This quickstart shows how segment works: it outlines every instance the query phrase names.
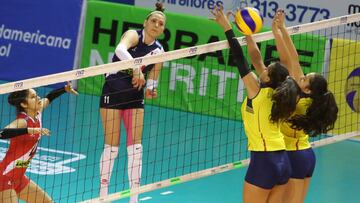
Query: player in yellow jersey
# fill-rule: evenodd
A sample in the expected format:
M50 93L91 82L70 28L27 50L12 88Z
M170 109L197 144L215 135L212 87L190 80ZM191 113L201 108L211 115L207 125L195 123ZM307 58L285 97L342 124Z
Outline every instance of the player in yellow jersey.
M257 76L249 70L248 65L244 57L241 46L235 36L227 16L224 15L223 8L216 7L212 12L216 21L224 30L231 50L234 55L234 59L241 77L247 90L247 97L243 103L242 108L242 115L246 134L248 138L248 148L251 153L250 164L245 179L243 195L243 202L246 203L276 203L281 202L285 191L285 184L287 183L291 173L291 167L285 149L284 139L279 127L279 121L289 117L295 109L296 103L296 97L299 93L299 89L294 81L290 79L285 84L284 82L288 76L288 70L279 62L271 64L267 67L263 63L259 49L251 36L247 36L248 50L251 60L259 76L260 82L258 82Z
M327 81L322 75L315 73L304 74L301 68L298 55L294 45L286 29L284 22L285 15L283 10L279 10L274 18L274 22L272 27L281 62L294 65L288 65L290 75L297 83L301 90L295 111L288 121L281 124L281 131L284 135L284 138L288 155L292 168L292 172L284 198L284 202L289 203L299 203L304 201L315 166L315 155L308 140L309 136L315 136L321 133L325 133L333 127L337 117L338 109L333 94L327 89ZM284 42L286 47L277 45Z

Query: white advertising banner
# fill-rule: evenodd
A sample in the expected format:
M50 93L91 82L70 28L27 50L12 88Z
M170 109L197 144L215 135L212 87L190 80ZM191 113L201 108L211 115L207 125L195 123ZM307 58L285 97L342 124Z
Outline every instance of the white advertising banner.
M248 6L259 9L264 18L265 26L271 26L271 21L277 9L283 8L286 13L287 26L302 24L349 14L358 13L360 12L360 0L326 0L328 1L320 0L301 0L296 1L290 0L249 0L245 1L239 0L160 0L163 2L167 11L175 12L206 17L212 17L208 9L213 9L216 5L220 6L221 4L227 10L234 10L241 5L244 6L246 1ZM150 8L154 8L155 4L158 0L135 0L135 5L138 6ZM354 26L360 28L360 22L354 24Z

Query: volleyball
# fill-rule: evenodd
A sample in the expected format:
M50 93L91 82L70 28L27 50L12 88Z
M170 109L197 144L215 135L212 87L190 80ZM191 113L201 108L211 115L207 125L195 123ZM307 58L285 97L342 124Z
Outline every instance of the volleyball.
M345 87L346 101L350 108L355 112L360 112L360 67L358 67L351 72L347 79Z
M245 35L251 35L256 33L260 31L263 25L263 18L258 9L251 7L246 7L236 12L235 17L235 24L236 24L239 31Z

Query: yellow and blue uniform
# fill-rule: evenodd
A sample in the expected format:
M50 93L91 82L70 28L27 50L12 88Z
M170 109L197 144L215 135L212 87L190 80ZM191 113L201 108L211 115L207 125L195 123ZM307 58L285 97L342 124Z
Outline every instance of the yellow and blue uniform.
M292 129L289 123L287 122L283 122L280 127L281 131L284 135L284 138L287 152L288 151L301 150L310 148L311 146L309 140L309 136L302 130L298 130ZM292 116L299 115L305 115L308 107L311 104L312 100L311 98L301 97L296 106L296 108Z
M269 117L271 113L272 103L271 99L274 89L267 87L262 87L257 96L251 100L247 99L244 102L242 106L242 116L244 124L245 131L248 139L248 151L274 151L285 150L285 145L283 136L279 128L279 124L270 122Z
M292 167L292 171L291 178L302 179L312 176L315 166L316 161L315 159L315 155L311 147L309 140L309 136L302 130L298 130L292 129L289 123L283 122L280 127L281 132L284 134L284 139L290 163ZM308 107L312 104L312 99L308 97L301 97L298 102L295 110L292 116L299 115L305 115Z
M285 142L278 123L274 123L270 121L271 110L273 103L271 99L274 90L269 87L261 87L259 93L255 98L251 99L246 98L242 106L242 116L245 130L248 140L248 148L251 152L250 163L245 179L249 183L265 189L270 189L277 185L286 184L290 176L291 170L290 164L285 149Z

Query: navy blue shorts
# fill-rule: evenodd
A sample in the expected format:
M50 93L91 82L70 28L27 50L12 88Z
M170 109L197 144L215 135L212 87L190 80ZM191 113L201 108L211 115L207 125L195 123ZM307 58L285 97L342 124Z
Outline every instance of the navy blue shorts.
M266 189L272 189L276 185L282 185L287 183L290 177L291 172L291 168L289 160L286 151L282 150L283 151L263 152L255 152L251 151L251 155L249 167L245 178L246 182L259 187Z
M287 151L288 155L292 169L291 178L299 179L303 179L308 177L312 177L315 167L316 162L316 158L312 148L309 148L309 149L293 151Z
M140 108L144 108L144 87L140 90L133 87L132 82L132 78L129 74L119 72L119 73L107 76L103 87L102 92L100 99L100 107L110 109L127 109Z

